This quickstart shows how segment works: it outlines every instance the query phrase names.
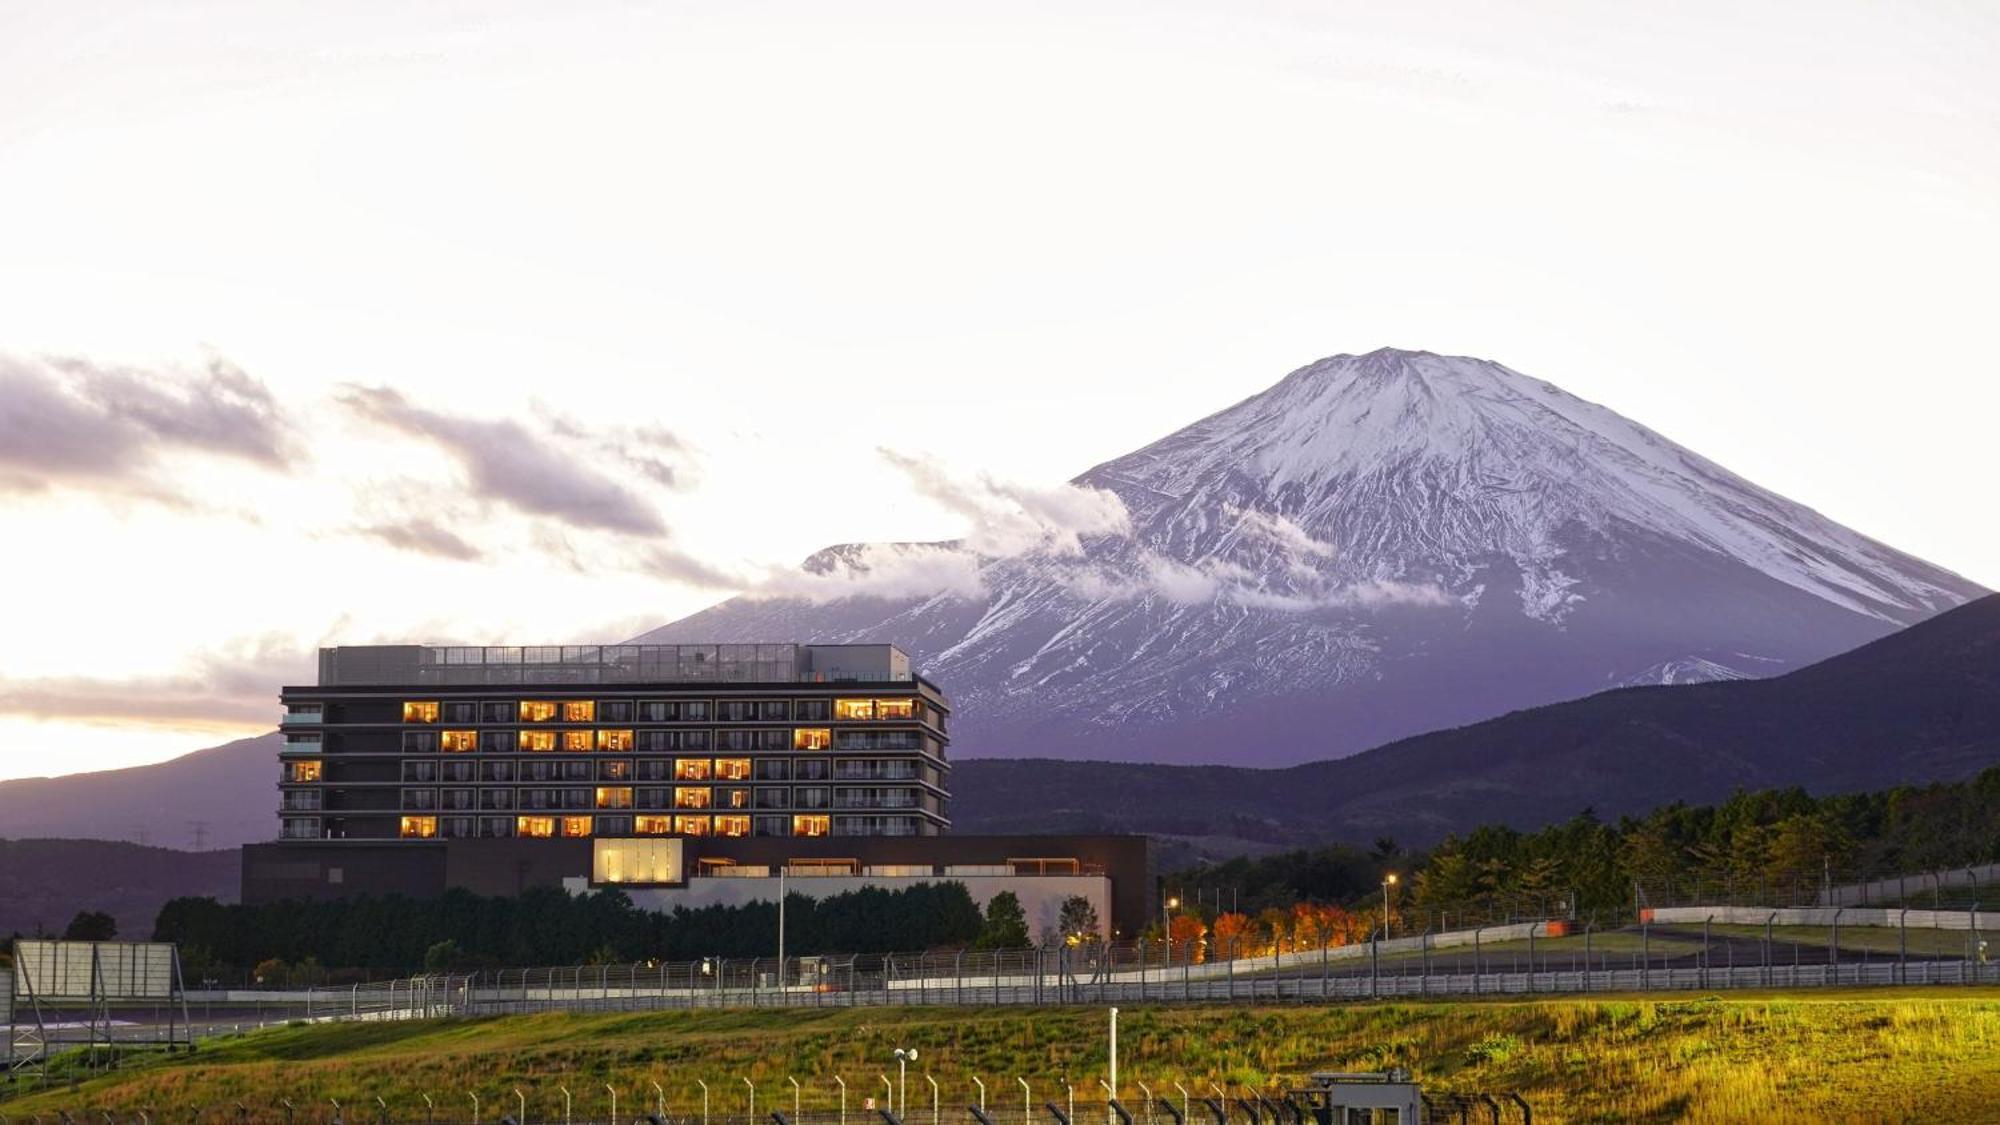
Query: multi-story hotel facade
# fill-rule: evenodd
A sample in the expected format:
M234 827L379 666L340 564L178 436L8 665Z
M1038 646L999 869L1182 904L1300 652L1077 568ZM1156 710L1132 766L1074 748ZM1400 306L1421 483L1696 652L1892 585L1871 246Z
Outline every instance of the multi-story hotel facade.
M949 701L892 645L714 644L496 647L350 646L322 649L317 684L282 689L278 842L245 848L245 902L381 893L434 894L454 885L485 893L516 893L530 885L615 886L656 908L771 898L779 871L793 876L794 893L956 878L983 899L1011 889L1038 915L1073 893L1092 899L1110 929L1142 926L1150 916L1144 837L949 837Z
M889 645L822 646L765 644L502 647L367 646L324 649L318 684L283 690L280 820L282 839L901 836L941 834L948 821L947 703L938 688L911 672L906 655Z

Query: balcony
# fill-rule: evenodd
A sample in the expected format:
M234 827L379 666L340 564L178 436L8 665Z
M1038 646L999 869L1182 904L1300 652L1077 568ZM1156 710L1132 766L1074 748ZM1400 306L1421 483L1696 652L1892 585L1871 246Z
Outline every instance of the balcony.
M915 809L919 806L915 794L902 792L892 793L878 793L835 790L834 808L843 810L866 809L901 810Z
M317 726L323 722L323 713L319 710L287 712L280 716L280 727L309 726Z
M920 778L919 770L914 763L896 762L841 762L836 765L834 777L838 781L914 781Z

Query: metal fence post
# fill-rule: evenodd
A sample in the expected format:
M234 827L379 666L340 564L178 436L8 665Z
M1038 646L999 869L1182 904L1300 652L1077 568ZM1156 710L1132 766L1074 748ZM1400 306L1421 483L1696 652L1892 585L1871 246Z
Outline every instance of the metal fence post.
M1899 935L1898 984L1907 984L1907 922L1908 906L1903 906L1899 913Z

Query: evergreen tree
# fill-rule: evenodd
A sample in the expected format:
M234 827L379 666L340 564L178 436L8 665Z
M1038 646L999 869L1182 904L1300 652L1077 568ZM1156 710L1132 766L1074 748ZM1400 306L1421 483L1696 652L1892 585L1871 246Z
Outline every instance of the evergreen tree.
M107 912L86 910L78 912L68 925L62 936L64 940L77 941L111 941L116 937L117 929L115 920Z
M997 894L988 902L975 948L986 950L1014 949L1026 947L1031 943L1025 912L1017 895L1010 891L1004 891Z

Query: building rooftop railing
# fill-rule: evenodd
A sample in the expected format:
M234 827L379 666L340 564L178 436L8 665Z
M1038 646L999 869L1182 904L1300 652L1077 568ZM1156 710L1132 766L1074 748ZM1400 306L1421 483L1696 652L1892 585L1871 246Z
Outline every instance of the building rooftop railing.
M321 648L319 660L319 686L347 686L535 684L542 685L656 682L729 683L912 682L908 657L893 645L744 644L662 644L495 646L373 645Z

